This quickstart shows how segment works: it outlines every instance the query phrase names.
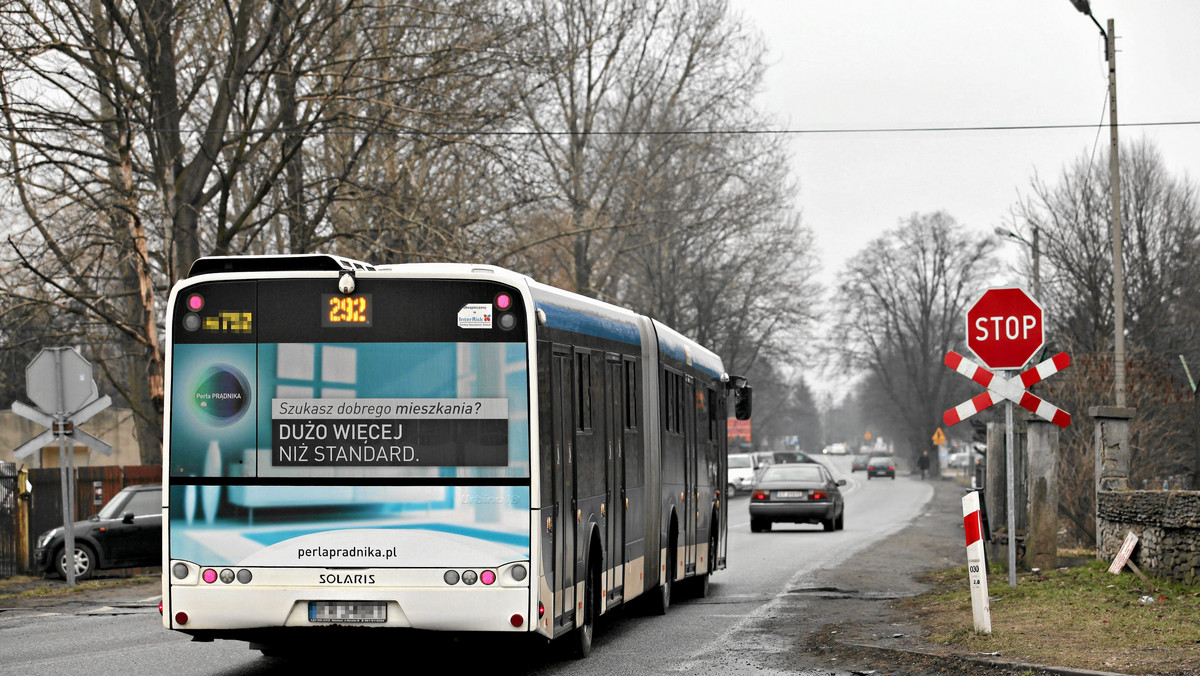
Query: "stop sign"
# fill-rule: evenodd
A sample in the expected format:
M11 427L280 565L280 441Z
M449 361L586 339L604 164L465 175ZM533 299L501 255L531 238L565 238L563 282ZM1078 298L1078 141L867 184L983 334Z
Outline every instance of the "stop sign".
M97 396L97 389L93 377L92 365L73 348L56 347L43 349L26 367L27 395L42 411L49 413L72 413Z
M1041 350L1044 342L1044 317L1042 307L1021 288L989 288L968 310L966 318L968 347L991 369L1020 369Z

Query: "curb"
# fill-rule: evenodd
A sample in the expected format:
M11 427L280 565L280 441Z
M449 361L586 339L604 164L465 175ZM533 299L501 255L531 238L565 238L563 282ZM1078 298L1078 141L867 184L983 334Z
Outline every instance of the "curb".
M981 666L997 668L1010 668L1016 670L1024 670L1039 674L1048 674L1066 676L1128 676L1121 672L1113 672L1044 665L1014 660L1006 660L958 653L944 654L915 649L859 643L839 642L839 644L849 648L903 654L942 661L947 660L970 663Z

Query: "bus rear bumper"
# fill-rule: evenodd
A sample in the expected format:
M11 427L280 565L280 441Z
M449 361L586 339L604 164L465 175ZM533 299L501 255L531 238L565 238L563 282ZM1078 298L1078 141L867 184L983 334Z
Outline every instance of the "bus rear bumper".
M530 622L530 590L526 588L474 588L464 587L443 589L351 588L328 588L324 587L279 589L214 586L195 587L172 585L168 599L164 599L164 624L167 628L192 633L199 637L211 631L299 627L407 628L439 631L496 632L525 633L536 629L536 621ZM314 622L309 619L310 602L381 602L387 604L384 621Z

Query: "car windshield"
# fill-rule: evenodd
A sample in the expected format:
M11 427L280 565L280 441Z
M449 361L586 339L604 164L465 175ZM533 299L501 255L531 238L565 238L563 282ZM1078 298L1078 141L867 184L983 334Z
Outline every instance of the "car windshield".
M728 467L732 469L735 468L752 468L753 465L749 456L729 456L728 461Z
M764 470L761 480L765 482L780 481L823 481L819 467L815 465L773 465Z

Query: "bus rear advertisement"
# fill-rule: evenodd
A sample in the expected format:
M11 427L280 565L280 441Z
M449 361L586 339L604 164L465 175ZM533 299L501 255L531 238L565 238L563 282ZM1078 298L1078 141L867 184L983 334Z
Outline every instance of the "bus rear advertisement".
M724 373L716 356L646 317L546 286L501 268L459 265L373 266L331 255L203 258L171 292L167 336L167 403L164 426L164 626L198 637L245 640L267 653L305 639L305 628L339 626L366 632L387 627L470 632L539 633L548 639L570 636L583 656L590 650L592 626L599 614L648 592L665 612L676 580L702 584L724 564L725 407L727 399L749 414L749 387Z

